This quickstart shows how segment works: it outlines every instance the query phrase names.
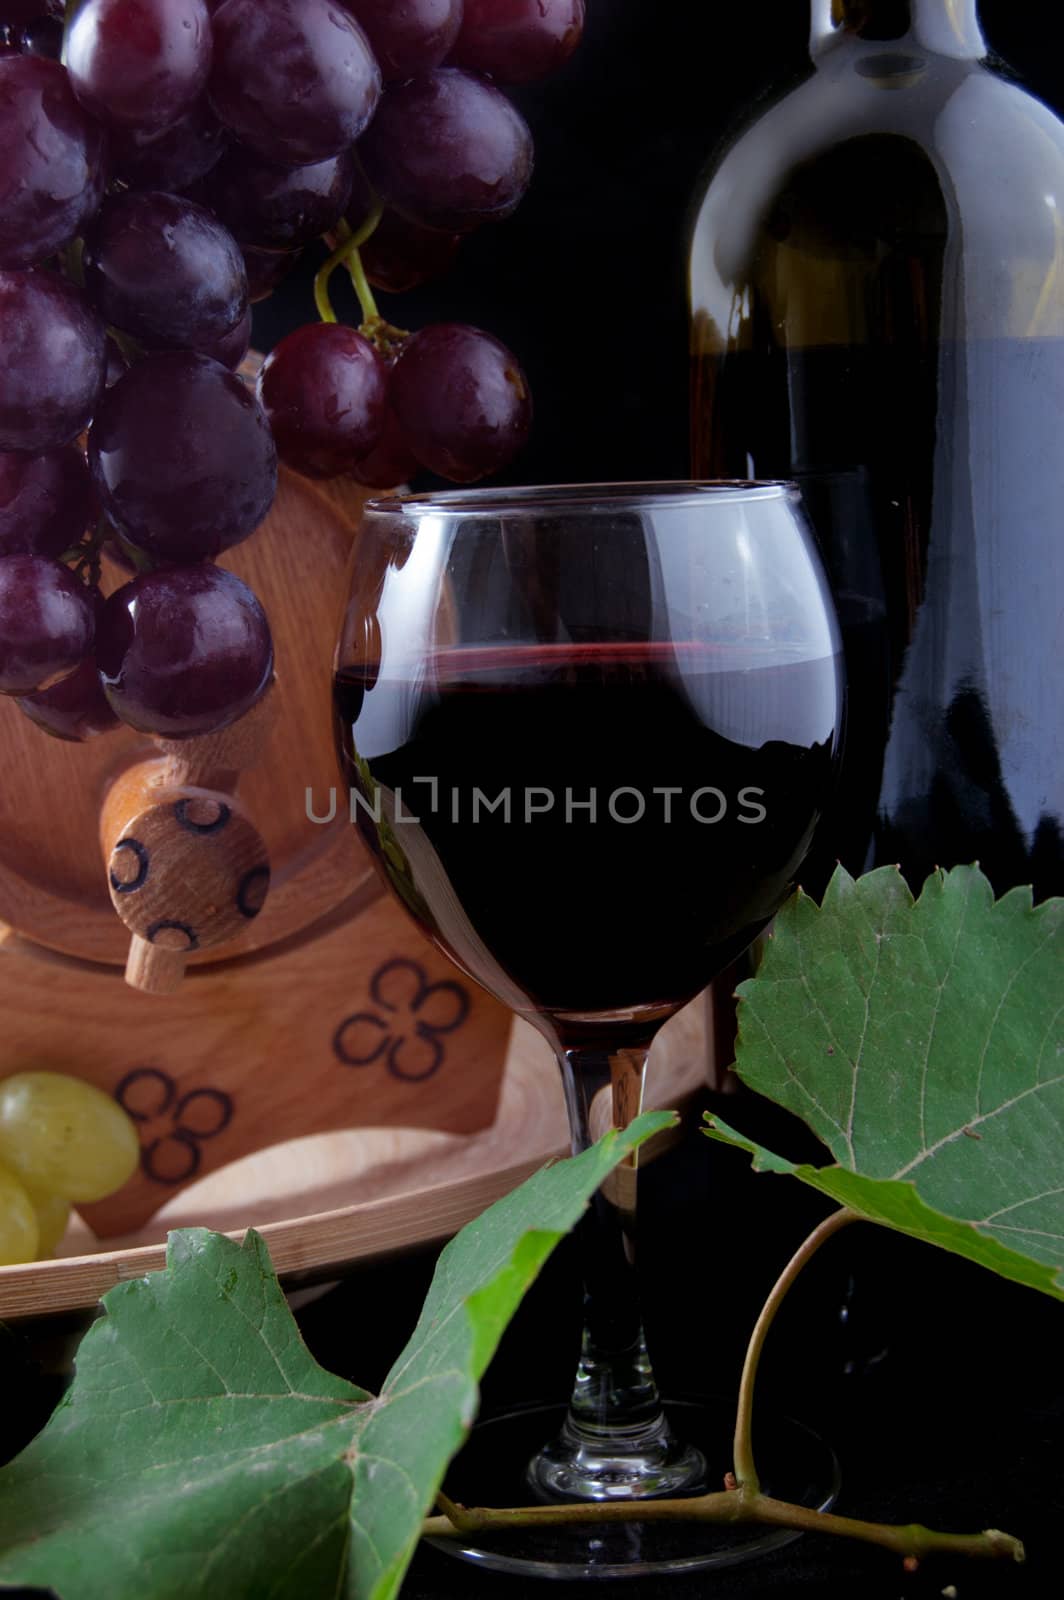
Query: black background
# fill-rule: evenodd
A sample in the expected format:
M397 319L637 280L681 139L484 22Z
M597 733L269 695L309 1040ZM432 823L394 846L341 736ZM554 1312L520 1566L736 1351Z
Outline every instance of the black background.
M455 270L419 294L383 302L384 313L408 328L430 319L465 320L486 327L510 344L528 367L538 408L534 440L509 476L534 483L685 476L688 467L684 269L686 217L699 172L719 141L772 88L784 87L806 68L806 0L589 0L590 26L579 55L555 81L518 97L536 133L538 164L532 191L512 221L467 240ZM808 1538L780 1555L728 1572L578 1588L494 1577L425 1550L417 1556L403 1599L607 1596L634 1600L806 1596L829 1600L923 1600L954 1584L960 1600L1056 1600L1062 1591L1061 1524L1064 1519L1064 1313L1059 1305L918 1245L861 1228L835 1242L797 1291L772 1338L764 1369L764 1402L796 1411L832 1439L844 1468L841 1511L964 1530L1000 1525L1028 1540L1031 1560L1023 1570L938 1561L909 1576L896 1559L860 1546ZM693 1132L685 1146L647 1170L642 1215L653 1245L642 1257L650 1337L662 1382L672 1392L734 1388L744 1335L778 1267L821 1211L815 1197L782 1179L752 1178L742 1157L706 1144ZM319 1360L372 1389L412 1327L433 1263L429 1252L363 1269L301 1313L301 1325ZM574 1360L579 1299L575 1251L567 1244L528 1298L485 1384L487 1404L563 1396ZM0 1450L14 1451L40 1425L58 1394L71 1345L69 1325L22 1324L0 1343ZM1046 100L1064 110L1064 58L1054 36L1054 0L984 0L981 13L989 41ZM309 261L281 295L257 311L256 341L263 347L312 314ZM852 1279L849 1324L839 1318Z

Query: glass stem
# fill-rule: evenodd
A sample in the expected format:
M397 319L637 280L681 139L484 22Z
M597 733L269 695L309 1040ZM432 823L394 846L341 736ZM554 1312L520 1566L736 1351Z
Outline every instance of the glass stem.
M635 1277L637 1160L633 1155L596 1196L580 1227L584 1280L584 1328L581 1351L569 1416L590 1429L639 1426L658 1420L662 1409L646 1348ZM613 1056L569 1053L561 1058L574 1155L593 1143L592 1106L604 1089L609 1094L614 1126L623 1127L640 1113L645 1075L645 1052L625 1050Z
M705 1463L699 1452L677 1443L667 1423L650 1362L641 1320L635 1273L637 1158L632 1157L614 1172L595 1198L579 1229L584 1275L584 1333L568 1415L560 1435L537 1454L529 1468L530 1484L543 1499L587 1499L630 1498L696 1491L704 1485ZM647 1050L625 1048L612 1053L583 1048L559 1052L574 1154L583 1151L610 1125L625 1128L641 1110Z

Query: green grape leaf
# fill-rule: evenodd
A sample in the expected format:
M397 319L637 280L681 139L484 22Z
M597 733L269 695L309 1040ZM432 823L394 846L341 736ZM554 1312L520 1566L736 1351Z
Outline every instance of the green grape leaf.
M831 1152L835 1166L796 1166L744 1138L713 1117L710 1135L749 1151L758 1170L790 1173L868 1218L972 1259L1014 1280L1064 1299L1064 899L1033 907L1030 890L1015 889L995 903L989 883L976 867L931 876L916 901L895 868L880 869L856 881L839 868L820 907L800 892L778 916L758 977L741 985L736 1070L747 1085L802 1117Z
M578 1157L549 1166L471 1223L443 1251L417 1327L376 1398L320 1368L303 1344L260 1237L251 1231L241 1245L203 1229L170 1234L166 1270L114 1288L104 1298L105 1312L81 1341L74 1384L44 1430L0 1475L0 1585L49 1587L65 1600L209 1600L305 1600L309 1595L384 1600L396 1595L445 1470L475 1417L480 1378L526 1289L612 1168L675 1118L652 1112Z

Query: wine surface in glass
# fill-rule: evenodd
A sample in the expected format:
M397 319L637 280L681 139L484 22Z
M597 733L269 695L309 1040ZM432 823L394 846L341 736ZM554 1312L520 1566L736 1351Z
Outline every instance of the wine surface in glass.
M833 654L810 660L781 646L639 641L462 646L438 650L407 676L360 668L341 669L334 684L338 737L354 818L390 882L428 933L462 968L522 1014L547 1015L564 1043L609 1024L613 1041L637 1043L697 992L762 929L788 891L830 794L838 739L839 661Z

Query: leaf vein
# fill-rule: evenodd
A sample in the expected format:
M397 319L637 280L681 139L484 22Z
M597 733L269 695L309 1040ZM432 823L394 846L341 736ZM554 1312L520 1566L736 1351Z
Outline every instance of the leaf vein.
M962 937L967 926L968 913L971 903L970 896L965 896L963 913L958 919L953 945L945 972L937 984L937 992L926 1038L922 1068L919 1115L921 1147L927 1148L926 1112L927 1090L930 1064L943 997L955 968ZM927 951L926 938L923 947Z
M917 1154L913 1160L893 1174L893 1181L900 1181L943 1148L980 1126L992 1120L1030 1096L1064 1082L1064 1073L1055 1078L1035 1083L992 1110L963 1124Z
M1015 1224L1005 1224L999 1225L995 1224L993 1231L1020 1233L1026 1236L1047 1238L1064 1245L1064 1235L1047 1230L1020 1226Z
M1046 1190L1034 1195L1022 1198L1007 1206L1001 1208L981 1220L980 1226L995 1221L997 1218L1028 1205L1034 1204L1041 1200L1060 1194L1064 1194L1064 1185Z
M358 1455L359 1462L370 1462L375 1461L393 1469L396 1474L403 1480L412 1501L419 1505L423 1497L422 1493L406 1468L390 1457L376 1453L359 1450Z
M427 1384L439 1382L444 1379L457 1379L463 1383L471 1381L461 1369L456 1367L449 1367L425 1374L402 1389L396 1389L389 1387L381 1397L381 1405L408 1396Z
M875 959L870 982L863 991L865 1000L865 1014L858 1047L852 1060L851 1099L845 1134L852 1169L857 1169L854 1134L860 1067L869 1026L872 994L878 980L883 938L874 934L875 950Z
M786 1054L761 1020L766 1042L770 1045L780 1061L788 1077L796 1088L809 1100L825 1120L845 1139L846 1135L845 1130L840 1122L830 1114L794 1071Z
M225 1554L226 1550L247 1522L260 1514L265 1507L296 1489L302 1488L306 1482L321 1475L320 1471L309 1474L307 1478L291 1479L270 1490L242 1513L211 1546L209 1550L204 1552L206 1558L198 1580L201 1586L212 1569ZM334 1463L329 1463L329 1467L321 1470L329 1470Z
M991 1020L980 1056L976 1087L976 1115L982 1115L982 1087L986 1062L998 1018L1019 978L1027 966L1038 957L1053 940L1056 930L1051 929L1045 939L1024 959L1010 976L1003 990L997 1007ZM1055 1015L1047 1029L1048 1034L1056 1019Z
M326 1541L337 1528L343 1528L345 1536L343 1556L337 1564L336 1586L333 1592L334 1599L340 1592L345 1575L347 1534L349 1526L349 1507L345 1507L341 1514L323 1527L292 1559L278 1574L277 1579L269 1594L284 1594L284 1586L289 1574L317 1548Z

